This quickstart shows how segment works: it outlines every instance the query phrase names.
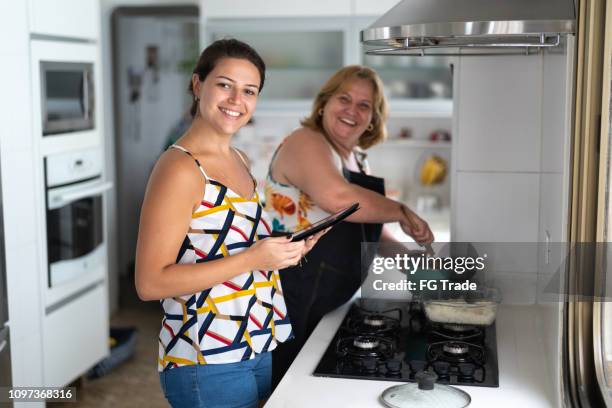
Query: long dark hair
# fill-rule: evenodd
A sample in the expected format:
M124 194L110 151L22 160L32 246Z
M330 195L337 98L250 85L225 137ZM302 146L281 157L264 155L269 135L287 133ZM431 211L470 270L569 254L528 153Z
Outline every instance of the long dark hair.
M204 81L207 76L215 67L218 61L225 57L233 58L244 59L250 62L256 67L259 72L260 76L259 93L263 88L265 77L265 63L258 53L249 45L236 39L230 38L215 41L206 48L202 52L192 73L197 74L200 81ZM198 104L194 97L190 111L192 118L196 115L198 108ZM190 94L193 95L193 82L190 80L188 89Z

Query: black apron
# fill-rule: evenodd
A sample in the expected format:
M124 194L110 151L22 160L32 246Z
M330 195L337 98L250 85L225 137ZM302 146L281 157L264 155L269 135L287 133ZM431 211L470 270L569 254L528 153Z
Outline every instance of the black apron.
M382 224L341 222L325 234L307 255L300 265L280 270L283 293L295 338L284 343L279 343L273 354L273 373L272 378L273 388L277 385L316 326L324 315L350 300L363 281L374 254L370 254L362 259L361 242L378 243L382 229ZM384 179L343 169L343 175L348 182L385 195Z

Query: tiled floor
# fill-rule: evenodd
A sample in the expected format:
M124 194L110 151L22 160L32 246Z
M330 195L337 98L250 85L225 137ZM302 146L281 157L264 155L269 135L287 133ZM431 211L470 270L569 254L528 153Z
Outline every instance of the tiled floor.
M143 407L152 408L169 406L161 391L157 370L158 336L162 314L161 307L158 302L142 302L135 295L132 281L122 281L121 307L117 314L111 318L111 327L125 327L132 326L138 329L136 352L132 358L105 376L94 380L86 380L77 390L77 403L48 403L47 407L60 408L85 408L116 407L120 408Z

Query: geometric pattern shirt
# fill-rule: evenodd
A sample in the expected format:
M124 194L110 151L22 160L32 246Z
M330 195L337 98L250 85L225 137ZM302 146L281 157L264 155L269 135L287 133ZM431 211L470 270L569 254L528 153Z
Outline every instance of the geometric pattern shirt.
M253 270L241 274L201 292L160 300L164 313L159 338L159 349L158 370L163 371L184 365L233 363L253 358L258 354L273 350L278 343L293 337L278 271ZM271 236L270 224L260 202L256 187L252 197L245 199L221 183L207 176L199 162L190 152L178 145L171 146L192 156L206 180L204 195L198 208L193 212L189 229L177 257L177 264L203 263L237 254L251 246L255 241Z

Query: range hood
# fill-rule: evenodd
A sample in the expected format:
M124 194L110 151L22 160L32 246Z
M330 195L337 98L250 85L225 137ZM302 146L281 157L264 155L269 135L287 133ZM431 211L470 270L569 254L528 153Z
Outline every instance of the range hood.
M489 53L515 54L519 53L528 54L559 45L563 36L575 32L575 9L573 0L403 0L395 6L365 30L361 30L361 41L369 48L365 53L384 55L465 55Z

